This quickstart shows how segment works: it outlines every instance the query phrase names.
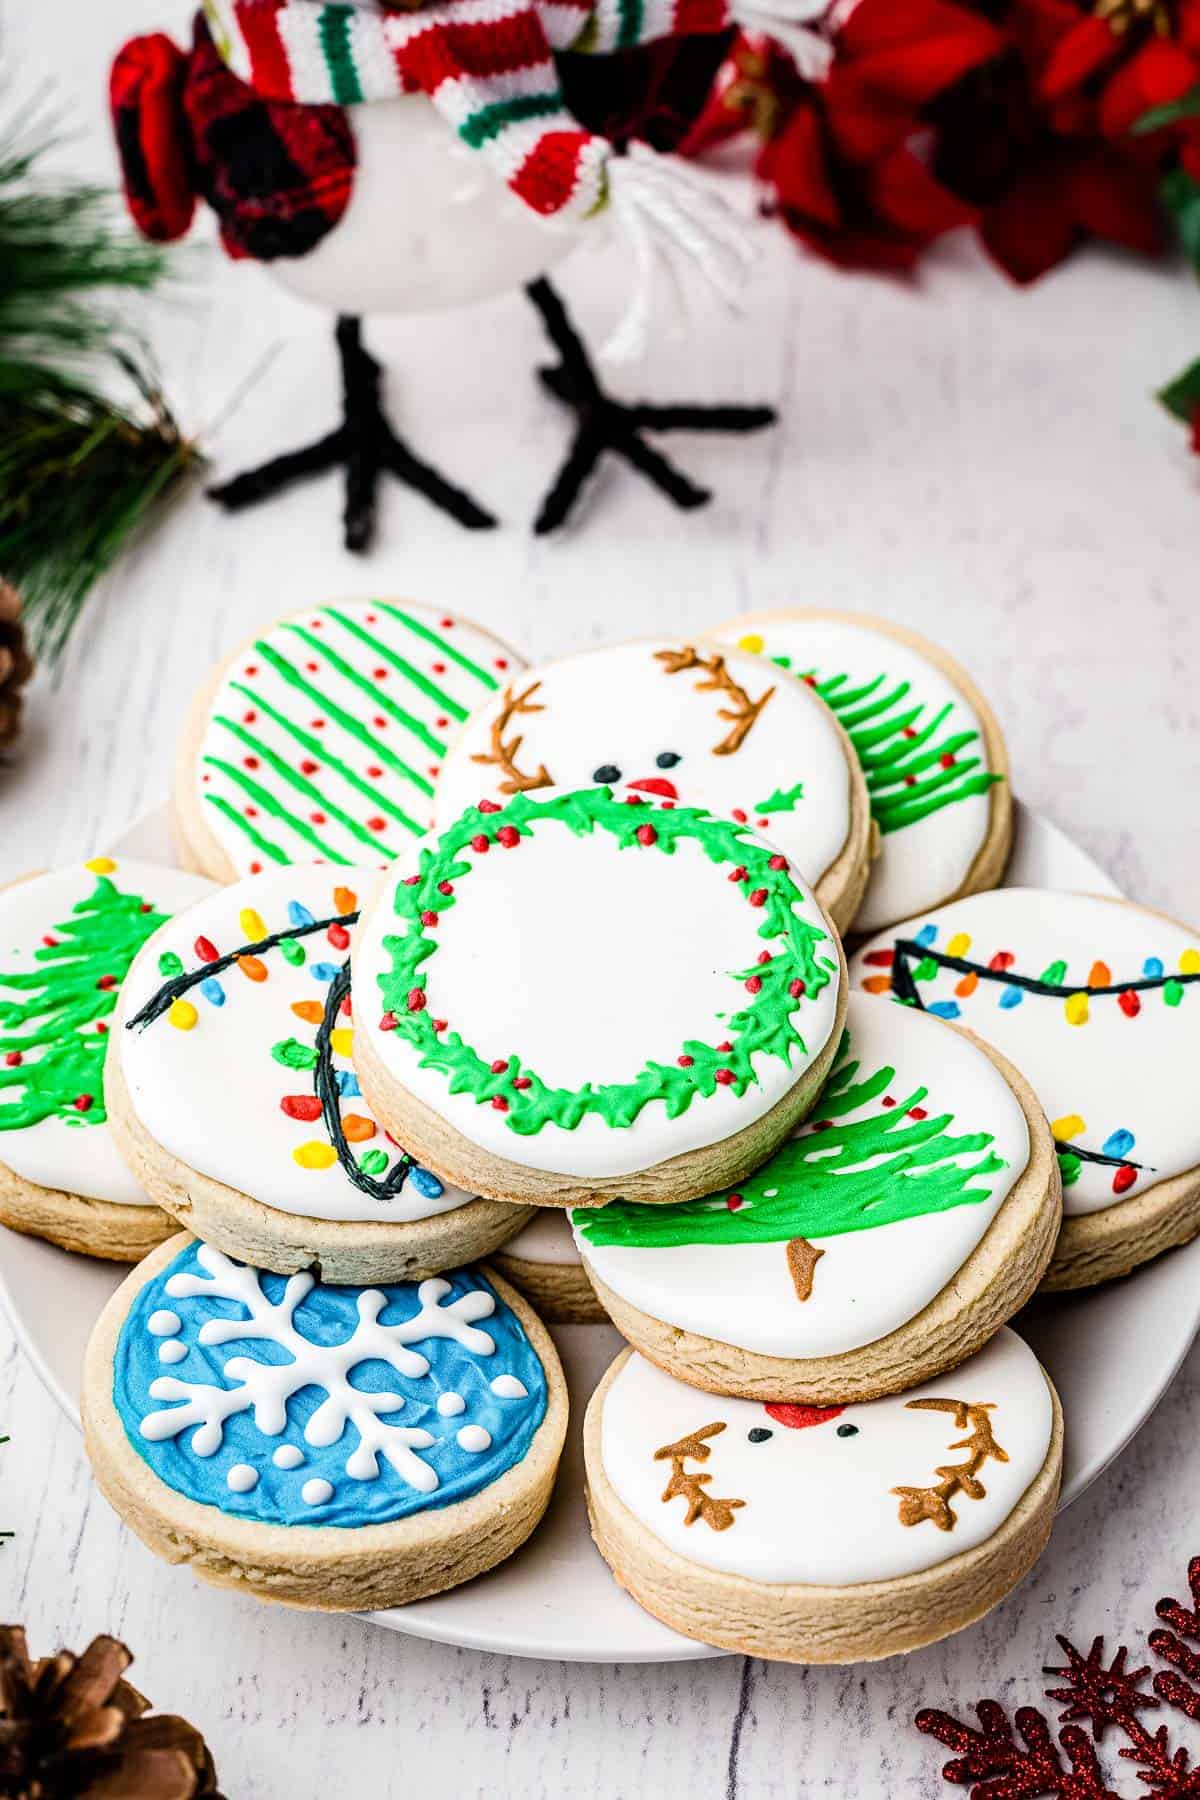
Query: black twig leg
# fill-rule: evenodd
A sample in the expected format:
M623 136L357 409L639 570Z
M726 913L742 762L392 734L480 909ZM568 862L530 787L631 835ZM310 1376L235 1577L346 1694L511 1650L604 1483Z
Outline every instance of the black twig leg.
M776 422L775 410L765 406L625 404L611 399L601 388L584 345L572 325L562 301L545 277L528 286L527 294L539 312L560 362L537 372L545 389L575 413L577 422L571 447L541 506L534 528L538 536L551 532L566 522L589 476L607 451L621 457L678 507L688 511L707 504L712 492L697 485L641 437L642 431L690 430L743 433L760 430Z
M341 364L343 422L336 430L309 446L274 458L209 490L210 496L228 511L241 510L271 497L303 479L340 467L345 474L344 541L347 549L362 553L370 548L376 530L378 478L386 471L470 530L494 528L496 518L416 456L392 428L383 408L381 366L363 345L360 320L345 315L337 320L336 339Z

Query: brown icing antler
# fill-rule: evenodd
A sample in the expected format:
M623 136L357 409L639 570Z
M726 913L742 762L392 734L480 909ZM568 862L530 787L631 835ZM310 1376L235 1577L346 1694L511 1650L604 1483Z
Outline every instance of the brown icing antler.
M654 1460L670 1459L673 1471L661 1498L665 1503L678 1496L686 1500L688 1508L684 1523L690 1526L699 1517L715 1531L725 1530L734 1523L734 1511L746 1505L742 1499L714 1497L704 1490L712 1478L710 1473L688 1473L683 1466L687 1459L707 1461L711 1447L704 1440L718 1435L726 1429L724 1422L716 1421L673 1443L654 1451Z
M707 657L701 657L693 646L688 646L678 650L664 650L653 653L668 675L699 669L710 678L696 682L696 692L719 692L727 697L732 706L718 708L718 717L731 723L730 731L713 749L714 755L730 755L738 750L775 690L773 686L765 691L757 701L752 701L745 689L736 682L727 667L723 656L715 652Z
M890 1490L900 1498L899 1521L910 1527L928 1518L942 1531L950 1531L957 1520L949 1502L959 1492L976 1501L985 1496L986 1490L978 1479L978 1472L989 1459L1005 1463L1009 1460L1007 1452L996 1442L988 1415L993 1408L991 1404L971 1404L955 1399L929 1398L907 1402L910 1409L948 1412L954 1415L955 1428L961 1430L971 1427L971 1434L948 1447L952 1450L963 1448L970 1453L963 1463L936 1468L939 1484L927 1488L897 1487Z
M786 1257L788 1270L798 1301L803 1304L811 1297L816 1266L825 1253L822 1249L817 1248L802 1237L789 1240L786 1246Z
M506 688L501 709L492 722L489 752L473 754L471 760L476 763L497 766L504 771L506 779L500 783L499 791L506 794L525 792L553 785L552 778L543 764L535 773L525 773L517 767L516 760L523 742L523 735L517 734L505 741L505 733L514 718L546 710L540 703L530 703L531 697L541 686L540 680L534 680L522 693L515 695L512 686Z

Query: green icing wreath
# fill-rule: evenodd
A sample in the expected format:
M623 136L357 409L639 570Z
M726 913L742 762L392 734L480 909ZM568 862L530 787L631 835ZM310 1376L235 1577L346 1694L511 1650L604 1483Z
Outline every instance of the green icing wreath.
M381 1028L396 1031L418 1052L420 1066L444 1073L451 1094L466 1093L506 1114L507 1127L522 1135L535 1135L548 1122L572 1130L591 1112L613 1127L629 1127L650 1101L661 1100L670 1119L684 1114L697 1094L709 1097L723 1085L740 1097L755 1081L753 1056L765 1054L790 1064L794 1047L808 1055L792 1017L804 999L815 997L837 973L837 959L817 952L830 934L793 910L808 903L782 855L756 840L745 827L697 808L654 809L616 799L607 787L537 798L523 792L502 808L472 807L419 856L419 872L397 883L393 910L407 930L383 939L392 967L378 979L385 1010ZM489 1061L429 1013L425 990L425 965L438 949L437 928L456 903L455 885L470 874L478 857L496 846L513 850L537 828L562 824L579 838L602 829L625 851L671 855L682 840L694 840L714 864L727 865L747 904L761 915L758 937L783 939L783 947L747 968L729 972L750 998L724 1020L725 1037L717 1047L691 1038L681 1045L675 1064L648 1061L630 1082L586 1083L576 1089L549 1085L515 1053Z

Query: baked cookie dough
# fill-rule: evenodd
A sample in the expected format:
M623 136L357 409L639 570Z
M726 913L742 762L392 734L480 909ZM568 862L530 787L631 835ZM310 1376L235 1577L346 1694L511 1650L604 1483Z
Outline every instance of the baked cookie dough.
M628 1350L618 1358L593 1395L585 1420L585 1459L593 1536L621 1586L654 1616L693 1639L746 1654L799 1663L857 1663L916 1649L975 1622L1009 1593L1033 1566L1049 1535L1061 1477L1063 1432L1059 1401L1034 1355L1007 1328L954 1372L903 1394L843 1408L763 1404L699 1393Z
M556 1209L542 1208L490 1258L493 1266L532 1303L542 1319L549 1323L608 1323L608 1317L587 1275L567 1216Z
M317 1284L310 1274L265 1275L181 1234L149 1256L112 1297L95 1329L86 1354L82 1402L85 1443L98 1484L117 1512L155 1553L211 1582L271 1600L325 1610L389 1608L448 1589L498 1564L530 1536L548 1502L567 1424L567 1395L557 1355L543 1326L520 1296L482 1268L375 1289Z
M697 1388L762 1400L820 1403L873 1399L939 1375L981 1348L1034 1292L1050 1260L1061 1221L1060 1179L1049 1129L1031 1089L1010 1064L957 1028L907 1008L886 1005L860 992L850 995L840 1054L808 1121L765 1163L733 1188L682 1205L648 1207L621 1201L573 1214L577 1242L597 1293L616 1326L647 1358Z
M810 1108L836 1050L844 1007L841 947L825 915L785 855L745 826L692 806L652 811L606 788L519 794L502 807L484 800L388 870L357 931L354 952L355 1069L375 1116L426 1165L469 1191L514 1202L554 1206L599 1204L618 1196L661 1202L693 1197L740 1178L764 1160Z
M893 995L944 1019L959 1021L1018 1065L1039 1097L1056 1140L1064 1191L1064 1224L1044 1285L1051 1289L1083 1287L1119 1276L1200 1231L1200 1115L1194 1094L1200 1055L1200 933L1163 915L1120 900L1040 890L1011 888L973 896L914 918L866 942L852 963L855 984L878 995Z

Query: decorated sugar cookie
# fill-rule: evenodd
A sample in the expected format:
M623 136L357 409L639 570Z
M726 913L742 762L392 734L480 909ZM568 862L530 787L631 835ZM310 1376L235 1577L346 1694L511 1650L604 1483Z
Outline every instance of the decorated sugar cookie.
M119 1154L110 1130L104 1095L104 1074L122 982L142 945L177 910L209 891L209 883L175 870L99 855L90 861L27 877L0 891L0 1218L12 1227L76 1251L117 1260L134 1260L169 1235L174 1226L150 1199Z
M866 616L801 609L742 615L711 634L803 679L826 702L845 729L862 766L881 843L865 897L854 921L856 931L871 931L962 894L994 886L1002 876L1011 843L1011 806L1004 741L990 708L968 676L944 651L891 622Z
M609 1319L589 1280L567 1216L558 1210L543 1208L490 1258L494 1267L534 1305L540 1317L550 1323L604 1323Z
M1061 1218L1059 1179L1048 1129L1032 1092L1013 1069L942 1021L851 994L840 1052L809 1119L768 1161L732 1188L683 1204L651 1207L623 1201L573 1214L577 1241L598 1294L617 1326L646 1356L697 1387L724 1393L791 1401L868 1399L937 1374L985 1342L1033 1293L1049 1262Z
M900 1394L851 1406L767 1404L700 1393L631 1351L620 1355L592 1397L585 1423L585 1458L594 1537L620 1584L652 1614L690 1637L743 1653L802 1663L847 1663L879 1658L934 1642L978 1619L1017 1585L1036 1560L1049 1534L1061 1476L1063 1423L1055 1394L1033 1354L1006 1328L955 1370Z
M639 641L571 657L527 671L480 706L446 758L436 800L437 821L444 826L483 796L499 801L552 786L576 788L598 783L637 797L648 806L700 805L761 831L795 861L838 928L846 929L861 899L870 852L867 794L845 734L801 683L742 651L683 639Z
M388 871L357 933L353 978L356 1071L378 1118L441 1176L489 1196L542 1205L597 1204L616 1195L659 1201L689 1197L740 1177L765 1158L809 1108L837 1046L844 1000L840 946L822 911L786 856L745 826L690 806L651 812L606 788L519 794L502 807L484 800Z
M407 1279L476 1259L514 1233L527 1212L473 1197L443 1181L389 1138L363 1098L352 1062L349 949L360 896L378 880L377 871L296 866L211 891L154 937L130 971L118 1019L119 1047L107 1073L110 1108L118 1143L162 1208L221 1250L282 1273L317 1266L329 1282Z
M1030 889L1003 889L962 900L894 927L866 943L852 964L856 985L968 1027L1018 1065L1036 1091L1055 1136L1064 1189L1065 1226L1046 1283L1056 1288L1087 1285L1122 1273L1200 1230L1200 1115L1194 1102L1195 1072L1200 1055L1200 933L1154 912L1120 901Z
M522 670L523 663L508 647L470 621L407 601L376 599L331 602L286 617L233 654L205 684L194 702L180 745L174 796L175 821L190 863L224 882L289 863L383 864L422 833L432 820L434 787L449 744L470 713Z
M303 1272L287 1277L257 1271L188 1236L175 1236L129 1276L102 1314L87 1350L82 1405L85 1441L98 1483L112 1505L155 1552L209 1580L293 1604L338 1609L392 1606L443 1590L503 1561L529 1535L548 1501L565 1431L567 1404L561 1369L549 1337L523 1299L480 1269L380 1287L330 1286Z

